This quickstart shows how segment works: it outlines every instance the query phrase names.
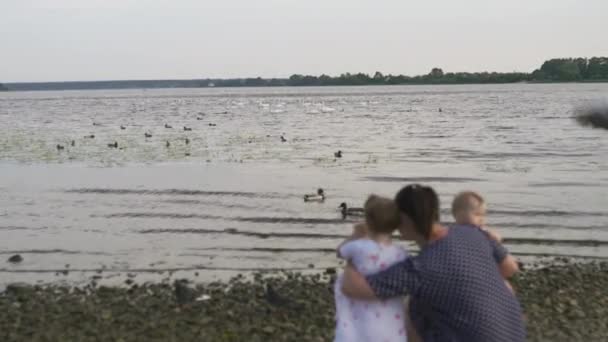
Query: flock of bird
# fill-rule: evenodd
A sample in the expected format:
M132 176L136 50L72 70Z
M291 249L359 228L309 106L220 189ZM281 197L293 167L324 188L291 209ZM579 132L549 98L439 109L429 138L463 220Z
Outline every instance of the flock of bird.
M107 144L108 148L118 149L119 145L117 141ZM334 158L342 158L342 151L340 150L336 152L334 154ZM61 151L65 149L65 145L57 144L56 147L57 151ZM144 133L144 138L151 138L153 135L149 131ZM284 143L288 141L285 137L285 132L280 137L280 141ZM93 134L83 136L86 139L95 139L96 136ZM183 126L183 131L189 132L192 131L192 128L187 126ZM164 127L166 129L173 129L173 126L165 122ZM187 137L183 140L186 145L190 145L190 139ZM76 146L76 140L71 140L70 144L72 147ZM168 149L171 145L170 141L166 140L165 145ZM124 125L120 125L120 130L125 130L128 128ZM214 123L209 123L208 126L212 127L216 127L218 125ZM92 126L101 126L101 124L94 122ZM186 151L186 156L190 156L190 153ZM201 117L197 117L197 120L201 120ZM271 137L268 134L267 137Z
M345 219L348 217L359 217L363 216L364 212L363 208L352 207L348 207L347 202L342 202L338 208L339 209L343 219ZM316 193L310 194L304 194L304 202L324 202L326 198L324 190L321 188L319 188Z
M119 142L115 141L107 144L108 148L113 148L118 149L119 147L118 143ZM65 149L65 146L61 144L56 144L56 150L61 151ZM96 136L93 134L83 136L86 139L95 139ZM144 135L145 138L151 138L153 135L149 132L145 132ZM192 131L192 128L187 126L183 126L183 131ZM172 129L173 127L165 122L164 129ZM76 140L71 140L70 145L72 147L76 146ZM190 140L187 136L184 141L187 146L190 142ZM165 145L168 149L171 145L170 141L166 141ZM125 130L128 128L124 125L120 125L120 130ZM94 122L92 126L101 126L101 124ZM213 123L207 124L211 127L218 126ZM186 155L190 155L187 152Z

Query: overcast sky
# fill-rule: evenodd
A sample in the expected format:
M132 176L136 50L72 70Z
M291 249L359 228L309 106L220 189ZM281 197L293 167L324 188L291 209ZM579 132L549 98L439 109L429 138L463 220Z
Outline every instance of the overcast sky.
M343 72L396 73L411 75L426 73L433 67L441 67L445 71L533 71L547 58L608 55L608 0L0 0L0 82L133 79L264 77L286 77L294 73L335 75Z

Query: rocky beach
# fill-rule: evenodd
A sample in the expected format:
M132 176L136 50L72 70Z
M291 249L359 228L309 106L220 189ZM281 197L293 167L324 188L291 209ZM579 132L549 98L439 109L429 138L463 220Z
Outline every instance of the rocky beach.
M329 269L322 273L304 275L290 272L257 273L253 275L239 275L226 282L195 283L191 281L168 278L156 283L142 283L126 278L124 286L99 286L93 278L87 286L73 287L65 285L9 285L0 296L0 340L5 341L257 341L329 341L333 339L334 317L333 284L335 269ZM550 264L530 265L513 280L514 288L524 308L530 341L605 341L608 335L608 262L575 263L565 259L555 259Z

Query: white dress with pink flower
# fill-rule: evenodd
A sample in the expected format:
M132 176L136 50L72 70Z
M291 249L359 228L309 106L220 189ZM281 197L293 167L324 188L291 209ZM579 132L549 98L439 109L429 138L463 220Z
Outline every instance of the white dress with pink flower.
M405 328L405 311L403 298L394 298L382 301L368 301L356 300L345 296L342 292L343 274L337 277L334 290L336 307L336 329L335 342L365 342L369 341L388 342L407 342L407 336ZM369 239L358 239L343 244L339 250L340 257L349 260L359 272L366 276L379 272L396 263L401 261L407 257L406 250L391 244L381 244Z

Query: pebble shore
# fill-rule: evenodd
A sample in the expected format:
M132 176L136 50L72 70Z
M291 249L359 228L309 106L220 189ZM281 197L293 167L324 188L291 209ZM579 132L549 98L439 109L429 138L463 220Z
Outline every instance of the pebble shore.
M12 284L0 296L0 341L201 341L329 341L333 339L334 320L333 281L336 270L328 269L324 274L306 275L287 272L236 277L229 281L200 284L171 280L158 283L131 284L120 287L98 286L94 283L81 287L58 285L35 286ZM524 308L530 341L608 341L608 262L578 263L566 262L522 271L513 281L513 286Z

